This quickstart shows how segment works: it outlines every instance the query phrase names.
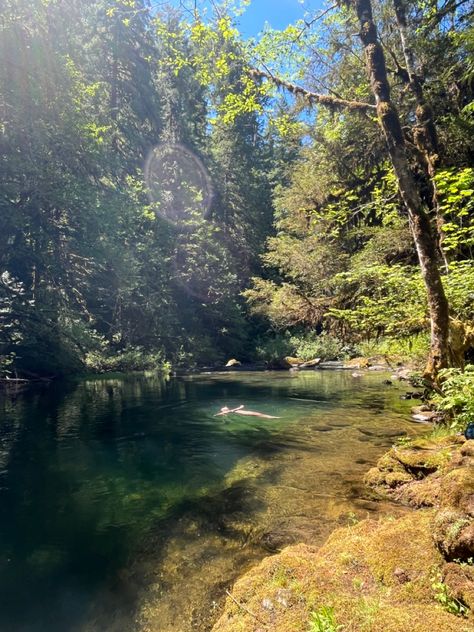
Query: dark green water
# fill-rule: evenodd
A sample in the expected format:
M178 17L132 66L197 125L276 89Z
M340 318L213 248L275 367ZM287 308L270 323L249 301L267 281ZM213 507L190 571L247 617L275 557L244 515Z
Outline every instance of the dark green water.
M400 401L400 388L381 385L384 377L376 372L355 380L348 372L323 371L299 373L260 373L209 375L164 381L156 377L133 376L85 380L72 385L56 385L0 400L0 632L91 632L140 630L158 632L208 630L225 590L240 571L265 555L295 540L321 543L331 529L354 515L378 514L382 506L361 486L361 476L398 434L415 434L420 429L408 419L409 403ZM241 405L282 417L277 420L237 417L212 417L223 406Z

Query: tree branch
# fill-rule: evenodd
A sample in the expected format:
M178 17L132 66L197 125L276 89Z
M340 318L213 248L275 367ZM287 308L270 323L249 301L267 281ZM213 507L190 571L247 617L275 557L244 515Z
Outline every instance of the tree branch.
M318 103L333 110L345 110L345 109L364 112L371 111L375 112L376 106L371 104L362 102L342 99L328 95L319 94L305 89L297 85L276 77L269 72L265 72L254 68L250 70L251 77L255 79L266 79L278 87L283 88L295 95L304 99L310 104Z

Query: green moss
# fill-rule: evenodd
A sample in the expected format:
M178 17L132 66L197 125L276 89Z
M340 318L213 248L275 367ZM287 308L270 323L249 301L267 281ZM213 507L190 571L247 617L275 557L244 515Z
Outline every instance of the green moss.
M397 519L375 521L368 519L334 532L319 551L303 545L286 548L276 557L265 560L235 585L234 594L274 632L307 632L311 614L323 606L332 608L334 625L360 632L467 632L474 629L471 608L474 603L474 567L445 561L457 553L465 553L470 547L474 496L474 475L470 454L461 453L462 444L457 438L443 437L439 439L424 439L414 442L407 448L393 448L366 474L366 481L378 489L385 488L391 496L417 506L432 505L430 509L413 511ZM212 632L235 632L243 616L246 623L245 632L255 632L263 626L240 612L234 616L235 604L230 603ZM263 598L275 599L275 591L290 587L288 582L297 582L297 597L290 608L276 608L269 614L261 605Z

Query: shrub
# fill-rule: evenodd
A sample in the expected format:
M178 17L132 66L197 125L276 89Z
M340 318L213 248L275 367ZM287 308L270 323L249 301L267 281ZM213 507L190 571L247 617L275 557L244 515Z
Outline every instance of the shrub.
M440 371L441 387L441 392L436 394L433 399L441 411L447 412L451 419L450 426L453 430L461 430L465 428L467 424L474 421L474 365L466 365L464 371L458 368L451 368Z
M343 359L345 356L350 355L353 350L347 346L337 338L325 333L319 335L314 332L301 336L296 335L291 337L290 341L296 356L307 361L318 357L324 360L336 360Z
M294 354L294 348L288 336L284 334L278 334L270 338L263 339L257 343L256 352L257 358L268 362L276 361L286 356Z
M87 368L92 371L101 373L106 372L121 372L150 370L169 371L170 367L165 360L162 351L148 352L140 347L129 347L112 354L109 350L106 354L95 351L87 354L85 363Z

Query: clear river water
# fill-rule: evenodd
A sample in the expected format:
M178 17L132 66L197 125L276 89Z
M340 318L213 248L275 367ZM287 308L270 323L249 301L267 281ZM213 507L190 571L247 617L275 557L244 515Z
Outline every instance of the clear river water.
M418 435L421 427L410 420L410 402L399 399L407 386L383 384L386 375L373 371L355 379L348 370L298 372L208 374L167 380L138 374L87 379L28 390L20 394L0 396L0 632L207 632L220 611L226 591L240 574L263 557L297 541L320 545L333 528L366 516L404 511L376 498L362 485L363 474L400 435ZM213 417L222 406L240 406L278 416L279 420L237 416Z

